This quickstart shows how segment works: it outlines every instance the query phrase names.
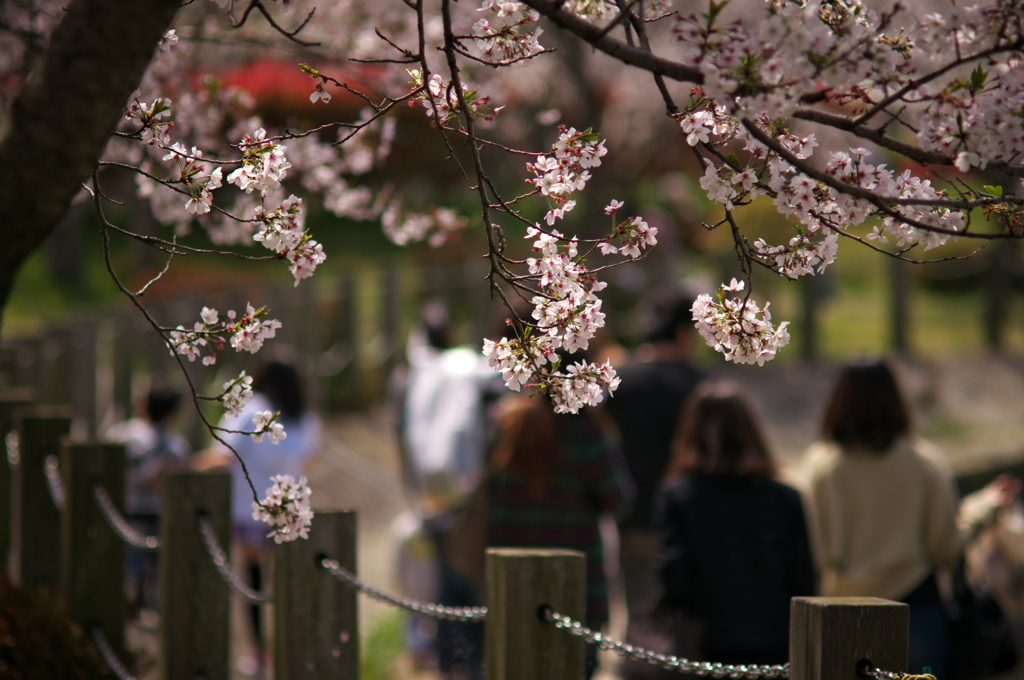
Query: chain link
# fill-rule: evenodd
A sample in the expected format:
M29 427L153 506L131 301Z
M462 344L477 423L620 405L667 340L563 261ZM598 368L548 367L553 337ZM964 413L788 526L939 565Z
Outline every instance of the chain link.
M929 674L921 675L913 675L879 669L870 666L864 667L858 665L857 672L857 676L871 680L926 680L928 679L935 680L935 676ZM867 664L870 662L861 662Z
M674 656L654 652L643 648L618 641L584 626L579 622L546 608L544 614L546 620L554 623L556 628L565 630L572 635L585 638L589 642L604 650L613 650L621 656L629 656L637 660L678 672L718 678L789 678L789 665L730 665L712 662L692 661Z
M58 510L62 511L64 507L66 495L62 480L59 473L59 460L57 456L51 454L46 457L44 461L44 473L51 498Z
M126 519L121 515L103 486L97 483L92 486L97 504L109 525L120 538L133 547L145 550L157 550L161 544L157 536L148 536L134 529Z
M483 621L487 616L487 607L468 607L462 608L450 607L432 603L425 603L407 598L397 598L387 594L380 590L365 583L353 574L344 568L335 560L323 559L320 564L342 582L375 599L407 610L440 619L459 621Z
M100 628L94 627L91 632L95 643L103 658L112 672L116 675L119 680L135 680L115 653L106 637Z
M219 543L212 525L207 517L199 517L199 527L201 536L214 565L228 586L247 599L254 602L269 602L273 596L270 592L257 592L241 581L232 569L226 553Z

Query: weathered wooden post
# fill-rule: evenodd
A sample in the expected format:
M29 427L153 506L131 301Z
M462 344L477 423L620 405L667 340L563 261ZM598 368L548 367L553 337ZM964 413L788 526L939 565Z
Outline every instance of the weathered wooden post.
M824 280L823 276L806 276L802 278L803 330L803 345L802 352L804 361L815 362L820 358L821 344L821 305L823 297Z
M891 285L891 297L890 316L891 336L890 341L892 351L899 354L907 354L911 351L910 332L910 299L912 284L909 268L910 264L897 258L892 258L890 265Z
M118 420L130 417L133 412L133 377L135 373L135 360L139 349L134 336L134 314L120 314L111 320L113 335L111 346L111 399L114 412Z
M16 412L32 403L36 391L27 387L2 387L0 391L0 572L8 573L10 568L8 558L11 545L12 505L13 496L12 491L13 478L12 469L13 462L9 457L7 447L7 436L14 430ZM13 447L16 443L13 438L10 443Z
M873 668L902 673L907 668L909 639L909 605L876 598L860 597L796 597L791 603L790 644L790 680L861 680L857 669Z
M319 512L315 515L308 539L275 545L273 589L275 677L293 680L329 678L340 680L358 680L359 664L359 644L356 590L342 582L321 566L321 559L330 558L352 573L356 573L356 513L351 511Z
M59 455L61 438L70 433L71 419L66 408L60 407L35 406L29 408L16 421L18 436L18 463L12 474L12 578L16 585L31 588L55 588L59 583L60 543L60 512L47 480L47 458L52 455L56 461ZM55 468L51 466L48 471L54 472Z
M83 319L74 323L69 330L68 337L69 344L68 348L70 373L66 378L71 389L68 402L72 405L74 418L83 425L89 437L96 436L97 420L97 331L96 322L90 319Z
M199 676L210 680L229 677L229 591L206 548L199 529L201 516L208 520L220 545L227 551L230 544L231 473L218 472L168 471L163 477L159 574L161 613L159 675L160 680L194 680Z
M61 520L61 545L60 586L71 616L89 632L98 627L118 655L124 651L125 604L124 599L124 563L125 547L122 538L112 529L97 500L96 488L100 486L123 516L125 476L125 455L123 445L96 442L72 443L65 439L61 450L60 471L66 493Z
M574 680L584 677L584 640L543 620L543 608L548 607L577 621L583 621L585 610L585 558L582 552L563 550L539 550L493 548L487 550L485 571L487 588L486 653L485 667L487 680Z

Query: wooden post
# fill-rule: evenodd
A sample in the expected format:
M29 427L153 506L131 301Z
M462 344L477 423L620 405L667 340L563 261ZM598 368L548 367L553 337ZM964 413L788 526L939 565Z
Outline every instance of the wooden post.
M891 277L892 293L890 313L891 325L891 349L898 354L907 354L910 350L910 295L911 281L908 263L896 258L891 259Z
M61 438L70 433L71 421L66 408L33 407L17 420L19 462L12 475L12 563L11 576L15 584L29 588L55 588L59 583L60 539L60 513L51 496L45 473L47 456L59 456Z
M102 486L118 511L124 514L125 456L123 445L96 442L72 443L65 440L61 451L60 470L66 492L61 524L61 572L60 585L71 616L88 631L98 626L118 655L124 652L125 604L124 599L124 562L125 548L123 540L111 527L97 502L94 485Z
M49 329L43 341L40 357L42 361L36 369L42 373L46 392L42 394L48 403L71 406L73 402L73 388L72 335L70 327L62 325Z
M133 414L133 380L135 360L135 356L139 349L135 340L133 328L135 319L134 315L120 314L112 320L114 335L112 341L111 371L112 377L112 404L116 421L128 418Z
M95 437L97 428L97 330L95 321L84 319L77 322L70 328L68 336L69 342L68 350L69 356L70 375L64 377L70 388L69 402L73 407L73 415L84 427L88 437Z
M199 528L201 514L210 521L221 547L227 552L230 546L230 513L231 473L218 472L168 471L163 477L159 574L161 619L158 677L164 680L194 680L199 676L212 680L229 677L229 588L217 570L205 546Z
M315 515L308 539L275 545L273 586L274 600L274 655L275 677L280 678L316 680L329 677L339 680L358 680L359 666L359 642L356 591L329 573L319 562L326 557L336 560L349 572L356 573L356 513L351 511L319 512Z
M488 610L485 628L486 676L489 680L575 680L582 678L584 669L584 640L543 620L541 612L543 607L549 607L556 612L580 621L585 619L585 558L582 552L563 550L539 550L493 548L487 550L486 561L487 602Z
M822 276L806 276L802 278L803 308L803 346L802 351L804 360L810 362L818 361L820 354L820 323L822 291L824 282Z
M23 408L33 401L35 393L32 388L22 387L21 388L7 387L0 389L0 573L10 573L9 555L11 540L12 508L13 491L12 468L13 463L8 456L7 443L7 435L13 431L16 412L19 408ZM16 443L12 439L11 446Z
M909 638L909 605L876 598L862 597L835 598L817 597L795 597L791 604L790 641L790 680L859 680L858 665L866 665L883 670L901 673L907 669Z
M998 242L990 245L986 254L988 265L985 271L983 293L985 297L984 308L984 327L986 348L994 352L1000 352L1005 346L1005 329L1013 291L1012 282L1008 265L1014 255L1009 242Z

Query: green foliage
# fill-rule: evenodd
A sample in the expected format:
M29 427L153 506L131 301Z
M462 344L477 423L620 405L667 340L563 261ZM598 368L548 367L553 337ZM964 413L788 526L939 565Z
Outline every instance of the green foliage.
M390 609L383 615L363 638L363 648L361 652L360 675L361 680L391 680L395 674L397 659L404 650L404 634L403 630L404 614L398 610Z

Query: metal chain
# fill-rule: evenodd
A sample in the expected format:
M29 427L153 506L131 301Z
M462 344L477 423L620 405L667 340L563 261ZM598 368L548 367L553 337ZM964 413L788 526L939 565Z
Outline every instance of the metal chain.
M57 456L51 454L46 457L44 461L44 473L49 491L52 499L57 509L62 511L64 507L66 495L59 473L59 460Z
M459 621L483 621L487 616L487 607L450 607L432 603L425 603L407 598L397 598L387 594L380 590L365 583L353 574L344 568L335 560L323 559L321 565L341 581L375 599L414 612L440 619Z
M572 635L582 637L604 650L612 650L622 656L628 656L643 662L680 672L716 678L789 678L789 665L730 665L712 662L692 661L674 656L658 653L618 641L588 628L566 616L545 608L544 615L546 620L555 624L556 628L565 630Z
M254 602L269 602L273 596L270 592L257 592L241 581L232 569L226 553L219 543L211 523L207 517L199 517L199 527L201 536L214 565L228 586L247 599Z
M135 680L134 676L129 673L122 662L116 655L109 642L100 628L94 627L91 632L95 643L103 658L112 672L117 676L119 680Z
M935 676L929 674L921 675L914 675L878 669L868 665L871 663L866 661L858 664L857 671L857 676L871 680L935 680Z
M121 515L103 486L97 483L92 486L97 504L109 525L120 538L133 547L146 550L157 550L161 544L157 536L148 536L134 529L126 519Z

